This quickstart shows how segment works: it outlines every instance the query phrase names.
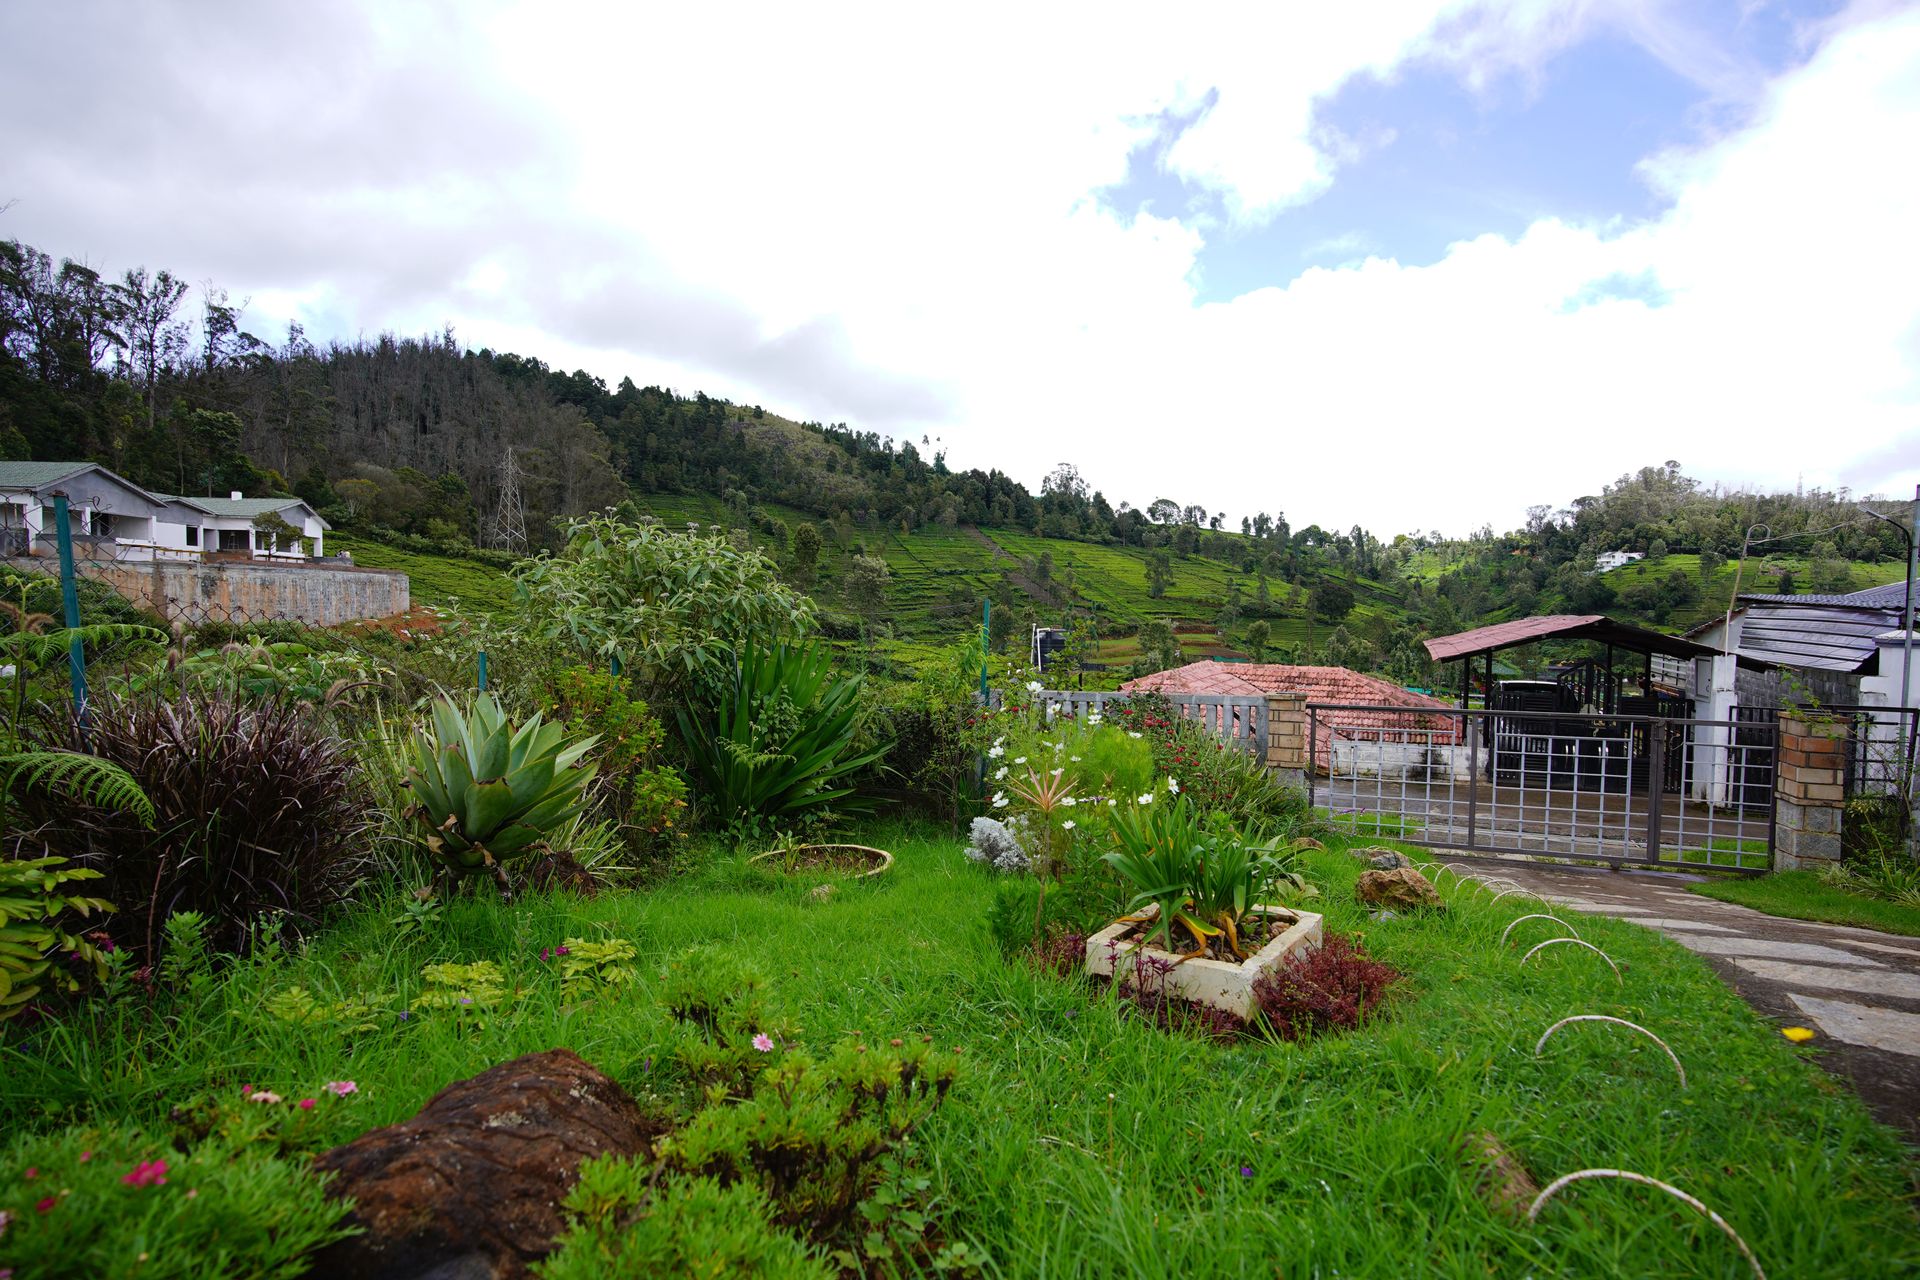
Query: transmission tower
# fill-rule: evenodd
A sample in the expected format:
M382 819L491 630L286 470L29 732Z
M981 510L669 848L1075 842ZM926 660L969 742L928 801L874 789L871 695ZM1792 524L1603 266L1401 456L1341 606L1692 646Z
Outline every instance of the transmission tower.
M495 522L495 545L506 550L524 550L527 544L524 506L520 482L522 474L512 446L508 445L500 469L500 496Z

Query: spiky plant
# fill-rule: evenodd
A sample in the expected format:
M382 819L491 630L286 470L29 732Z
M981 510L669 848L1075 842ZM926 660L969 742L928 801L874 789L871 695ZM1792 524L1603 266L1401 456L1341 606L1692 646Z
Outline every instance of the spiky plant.
M113 797L18 788L18 807L51 853L69 855L77 866L101 872L104 896L122 907L121 941L154 953L168 915L189 908L209 917L209 939L226 950L244 951L259 916L280 912L295 926L315 923L323 909L346 894L365 859L369 809L350 748L318 724L310 711L288 700L242 701L226 694L105 694L90 699L86 726L64 714L41 722L39 748L61 746L106 760L128 774L150 802L152 818L105 802Z
M417 733L409 743L406 776L414 801L411 812L427 827L426 848L450 875L492 874L505 896L510 893L503 864L544 845L546 837L568 823L582 808L583 793L596 770L581 761L598 740L594 736L568 741L564 728L536 714L516 728L495 698L483 692L464 710L443 697L432 706L430 730Z

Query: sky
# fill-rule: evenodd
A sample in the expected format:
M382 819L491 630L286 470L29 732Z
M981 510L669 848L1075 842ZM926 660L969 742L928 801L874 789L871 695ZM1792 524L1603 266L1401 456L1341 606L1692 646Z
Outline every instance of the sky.
M568 3L65 3L0 7L0 60L10 104L0 137L0 234L103 268L162 267L246 299L245 328L273 342L296 320L316 340L453 330L460 341L592 371L937 445L954 467L1000 467L1032 487L1064 460L1116 503L1158 499L1378 533L1516 527L1530 504L1563 505L1631 470L1672 460L1714 484L1911 496L1920 479L1920 4L1745 0L1370 0L1365 4L681 5Z

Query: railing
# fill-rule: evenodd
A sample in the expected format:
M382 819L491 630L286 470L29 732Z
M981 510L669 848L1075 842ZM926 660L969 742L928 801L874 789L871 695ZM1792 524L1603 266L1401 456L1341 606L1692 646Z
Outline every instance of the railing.
M1267 703L1263 696L1246 695L1183 694L1150 694L1166 699L1180 714L1198 720L1224 742L1245 749L1264 759L1268 743ZM1051 715L1081 718L1104 711L1109 703L1134 699L1143 695L1126 693L1065 690L1044 690L1027 695ZM996 708L1004 704L1004 694L995 689L988 702Z

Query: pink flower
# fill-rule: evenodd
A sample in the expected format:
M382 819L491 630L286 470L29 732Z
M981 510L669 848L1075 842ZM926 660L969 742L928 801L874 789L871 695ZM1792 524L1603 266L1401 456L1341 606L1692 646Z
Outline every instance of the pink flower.
M82 1164L90 1162L94 1153L90 1150L79 1153L78 1160Z
M570 954L570 949L563 945L554 948L554 955L563 956Z
M281 1096L266 1090L255 1090L246 1096L247 1100L256 1104L269 1105L277 1104L282 1101Z
M57 1205L57 1198L49 1196L42 1199L36 1202L36 1209L39 1213L44 1214L49 1213Z
M38 1176L39 1172L37 1167L28 1167L24 1172L24 1178L27 1180L35 1180Z
M358 1092L356 1082L350 1080L329 1082L323 1087L329 1092L338 1097L342 1097Z
M771 1052L775 1047L772 1039L766 1033L758 1033L752 1039L751 1044L754 1049L763 1053Z
M316 1102L314 1098L302 1098L297 1104L300 1109L304 1111L310 1111L314 1109Z
M193 1199L197 1198L198 1194L197 1188L190 1188L185 1193L185 1199Z
M132 1171L122 1176L121 1182L126 1185L140 1187L162 1185L166 1182L167 1162L163 1160L138 1162Z

